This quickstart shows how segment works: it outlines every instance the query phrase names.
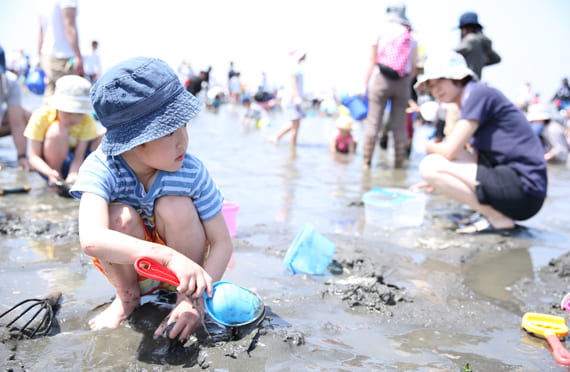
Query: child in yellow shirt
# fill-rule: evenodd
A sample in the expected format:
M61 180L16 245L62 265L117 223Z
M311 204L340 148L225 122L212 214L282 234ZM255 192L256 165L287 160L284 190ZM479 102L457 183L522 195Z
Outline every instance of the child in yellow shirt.
M48 104L34 111L24 131L24 136L31 140L29 159L32 167L48 180L48 186L63 182L73 184L77 178L79 168L86 156L97 148L102 138L102 134L98 134L95 119L89 114L93 111L90 101L89 93L92 85L85 79L76 75L67 75L57 80L54 95L49 99Z

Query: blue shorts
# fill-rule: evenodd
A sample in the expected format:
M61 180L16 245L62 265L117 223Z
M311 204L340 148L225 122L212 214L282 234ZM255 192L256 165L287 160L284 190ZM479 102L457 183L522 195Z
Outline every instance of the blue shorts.
M70 165L74 158L74 154L75 148L71 148L73 149L70 149L62 167L61 175L63 179L67 178L69 171ZM91 153L90 149L92 142L93 141L89 141L84 159ZM47 177L43 174L39 172L38 172L43 179L48 180L48 177ZM44 161L46 160L42 157Z

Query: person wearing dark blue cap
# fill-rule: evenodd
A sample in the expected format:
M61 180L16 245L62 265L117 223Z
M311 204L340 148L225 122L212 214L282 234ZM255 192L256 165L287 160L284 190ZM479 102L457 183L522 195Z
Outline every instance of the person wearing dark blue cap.
M22 100L21 89L17 75L6 69L6 61L5 52L2 46L0 46L0 120L1 124L0 129L0 137L12 135L13 141L16 148L18 165L25 170L29 170L30 166L27 154L27 140L23 135L27 122L31 116L31 112L22 106Z
M222 214L223 196L204 165L197 157L187 153L188 139L187 125L201 110L202 103L185 89L175 72L161 59L137 57L125 61L112 68L95 83L90 94L93 107L106 131L99 148L88 157L80 168L78 179L71 190L71 195L81 199L79 209L79 234L82 248L116 288L117 294L111 305L89 322L91 329L116 328L139 305L140 297L157 289L178 290L176 306L155 331L155 337L165 335L169 326L175 323L166 336L183 340L199 327L201 318L200 311L192 302L198 300L203 310L202 293L212 296L213 282L219 281L225 271L233 251L232 242ZM174 273L180 282L177 288L139 276L132 265L140 256L156 260Z
M492 49L492 42L487 36L483 34L483 27L479 22L477 13L473 12L465 12L460 16L458 28L461 30L461 40L459 45L455 48L465 59L469 68L476 73L478 78L481 80L482 71L483 67L499 63L502 58Z

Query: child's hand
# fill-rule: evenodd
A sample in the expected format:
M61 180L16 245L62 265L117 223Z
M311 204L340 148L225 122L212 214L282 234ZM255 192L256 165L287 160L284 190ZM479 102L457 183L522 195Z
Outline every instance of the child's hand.
M192 300L185 296L179 294L179 297L177 303L172 311L164 319L154 333L153 337L156 338L160 336L167 337L171 339L178 338L181 342L198 329L202 323L202 316L203 312L193 305ZM203 309L203 300L200 300L194 302L200 302L200 305ZM167 331L168 327L174 322L170 331Z
M76 172L70 172L65 180L66 182L70 184L74 184L77 180L78 176L78 173Z
M48 184L53 185L58 181L62 179L61 178L60 173L56 170L52 169L47 175L48 179Z
M180 293L190 298L200 298L205 289L208 296L213 295L213 280L209 274L199 265L193 261L185 257L182 259L173 259L167 267L173 271L178 278L180 283L176 290Z
M422 181L411 186L408 188L412 191L417 192L421 189L425 189L426 194L427 193L430 193L434 191L434 187L432 186L428 183L424 181Z

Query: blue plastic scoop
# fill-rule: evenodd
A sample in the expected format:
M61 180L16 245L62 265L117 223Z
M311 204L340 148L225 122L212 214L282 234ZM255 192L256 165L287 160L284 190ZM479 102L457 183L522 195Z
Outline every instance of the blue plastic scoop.
M202 295L203 296L206 310L213 320L223 325L236 327L246 325L256 321L264 314L265 310L263 302L259 296L248 289L226 281L221 281L213 284L213 293L212 297L207 297L205 290ZM177 287L180 284L178 279L174 273L153 259L142 257L136 260L134 265L136 270L139 274L148 278L159 280L173 285Z

